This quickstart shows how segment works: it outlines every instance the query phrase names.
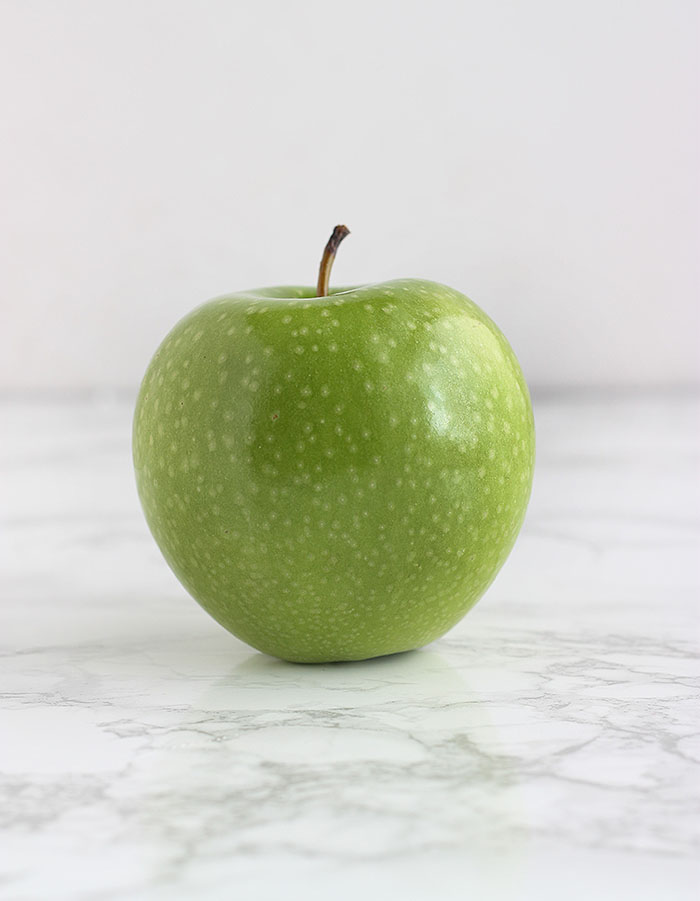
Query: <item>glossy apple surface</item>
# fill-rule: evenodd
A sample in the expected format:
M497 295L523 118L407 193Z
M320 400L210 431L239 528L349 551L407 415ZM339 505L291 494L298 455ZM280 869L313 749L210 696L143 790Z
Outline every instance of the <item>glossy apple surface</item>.
M530 493L534 461L534 427L529 394L517 360L499 329L474 303L454 290L428 281L398 280L315 296L314 288L283 287L229 295L203 304L176 325L156 352L142 383L135 412L133 446L138 489L148 524L167 562L192 596L222 625L254 648L288 660L311 662L361 659L415 648L434 640L461 619L485 591L508 555L522 523Z

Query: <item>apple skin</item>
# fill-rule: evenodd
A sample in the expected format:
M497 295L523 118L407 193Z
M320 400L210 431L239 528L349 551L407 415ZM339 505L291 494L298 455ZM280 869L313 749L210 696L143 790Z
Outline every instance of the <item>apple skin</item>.
M416 648L433 641L460 620L486 590L507 557L522 524L530 494L534 463L534 426L529 393L515 355L497 326L468 298L440 283L406 279L334 291L322 298L308 287L278 287L229 295L204 304L182 319L162 342L144 377L135 410L133 448L138 490L148 524L168 564L191 595L224 627L256 649L289 661L324 662L362 659Z

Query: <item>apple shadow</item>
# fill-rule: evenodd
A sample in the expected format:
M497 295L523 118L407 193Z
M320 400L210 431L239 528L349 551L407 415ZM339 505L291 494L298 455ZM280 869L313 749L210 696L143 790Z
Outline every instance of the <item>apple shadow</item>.
M449 653L430 645L426 648L358 661L312 664L304 664L289 662L254 651L234 664L227 673L211 680L202 696L194 702L199 708L233 711L240 705L247 710L328 709L364 707L376 702L382 705L397 702L412 704L441 703L447 698L459 704L474 698L463 674L450 663Z
M239 670L248 668L256 670L270 668L290 668L306 670L329 668L334 669L371 668L376 665L394 665L397 661L409 659L413 655L423 653L423 649L413 649L389 654L357 660L314 662L307 662L289 661L260 652L255 652L238 666Z

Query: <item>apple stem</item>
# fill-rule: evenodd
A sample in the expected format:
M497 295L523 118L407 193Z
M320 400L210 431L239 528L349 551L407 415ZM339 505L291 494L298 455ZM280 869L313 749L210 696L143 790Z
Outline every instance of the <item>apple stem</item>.
M338 248L343 239L350 233L349 229L344 225L337 225L334 229L332 234L324 250L320 266L317 287L317 297L327 296L329 292L329 285L331 268Z

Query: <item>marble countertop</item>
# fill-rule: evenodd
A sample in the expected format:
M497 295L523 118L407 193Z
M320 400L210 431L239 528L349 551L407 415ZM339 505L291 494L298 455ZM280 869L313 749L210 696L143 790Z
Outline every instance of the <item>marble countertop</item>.
M261 656L227 634L191 601L164 564L141 516L130 469L130 402L2 402L0 458L0 897L4 899L337 899L433 899L690 898L700 873L700 752L698 628L700 510L698 400L691 396L632 396L610 399L560 395L537 400L538 466L532 503L523 533L505 568L480 604L445 638L418 652L357 664L298 666Z

